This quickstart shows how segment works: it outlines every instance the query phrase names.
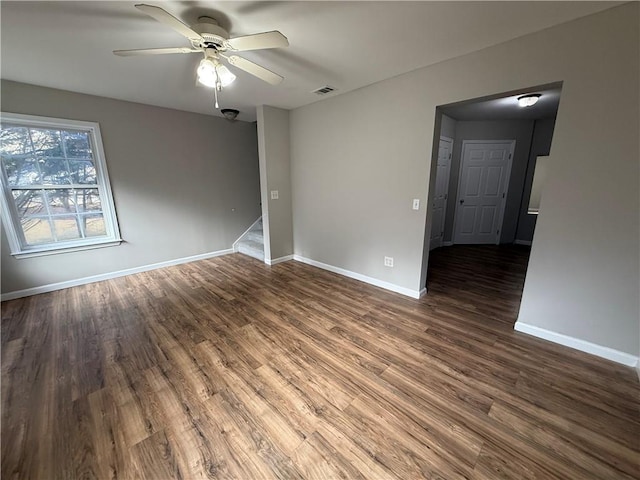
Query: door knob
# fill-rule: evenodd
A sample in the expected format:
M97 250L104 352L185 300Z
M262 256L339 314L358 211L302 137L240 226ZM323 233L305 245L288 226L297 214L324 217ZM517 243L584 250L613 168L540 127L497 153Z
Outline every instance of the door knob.
M464 202L464 199L460 199L459 202L461 204L465 203Z

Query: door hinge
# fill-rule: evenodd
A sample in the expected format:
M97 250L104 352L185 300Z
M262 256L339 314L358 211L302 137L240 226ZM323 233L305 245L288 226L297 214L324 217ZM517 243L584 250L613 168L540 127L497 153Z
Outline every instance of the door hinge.
M445 200L447 200L448 196L448 194L445 194L444 197Z
M510 160L512 156L512 155L510 152L509 157Z
M505 194L503 191L502 198L505 198Z
M449 159L451 159L452 158L452 154L450 153L449 155Z
M499 228L497 231L497 234L501 233L500 232Z

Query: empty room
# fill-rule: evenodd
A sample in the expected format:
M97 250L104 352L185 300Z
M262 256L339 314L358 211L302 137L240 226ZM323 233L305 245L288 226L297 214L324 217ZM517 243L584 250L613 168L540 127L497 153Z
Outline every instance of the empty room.
M640 4L636 2L231 1L227 2L0 1L1 357L1 477L9 479L419 479L640 479Z

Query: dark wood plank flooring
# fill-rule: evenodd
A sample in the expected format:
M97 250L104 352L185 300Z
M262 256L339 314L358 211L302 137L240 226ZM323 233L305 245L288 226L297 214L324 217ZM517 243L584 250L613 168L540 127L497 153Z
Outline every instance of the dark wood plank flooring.
M514 332L528 254L526 247L448 247L432 252L427 297L416 301L293 261L271 267L239 254L173 267L2 303L2 478L45 479L107 478L352 479L506 479L640 479L640 392L635 370Z

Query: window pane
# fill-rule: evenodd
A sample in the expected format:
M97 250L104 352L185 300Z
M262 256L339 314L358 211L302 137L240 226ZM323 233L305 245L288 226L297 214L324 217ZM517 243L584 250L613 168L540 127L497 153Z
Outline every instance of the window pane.
M21 224L27 245L35 245L49 243L54 241L48 219L44 218L21 218Z
M64 137L65 147L68 158L92 158L92 153L90 145L89 136L87 132L64 131Z
M102 209L101 201L98 193L98 189L80 189L76 190L77 194L77 202L78 208L80 212L87 211L101 211Z
M33 146L35 150L35 154L39 157L64 157L64 152L63 152L61 139L59 130L33 128L30 129Z
M71 177L73 183L82 184L97 184L96 170L94 165L92 161L69 160L71 171Z
M3 161L7 175L9 185L32 185L40 183L40 176L37 164L35 158L3 157Z
M76 216L66 216L62 217L52 217L52 221L55 229L56 235L59 241L65 240L69 240L81 238L79 230L78 220Z
M52 185L69 184L72 182L71 175L68 169L66 160L62 158L47 158L40 161L40 166L43 178L43 184Z
M12 193L18 213L21 218L26 216L42 214L47 214L41 190L13 190Z
M32 149L27 128L21 127L3 126L0 135L0 155L4 158L19 155L32 154Z
M76 214L76 195L74 189L56 189L54 190L46 190L47 200L49 207L50 214L55 215L71 213L72 214Z
M83 223L85 234L86 237L91 237L106 236L106 228L103 216L102 214L91 214L89 215L82 215L80 220L84 222Z

